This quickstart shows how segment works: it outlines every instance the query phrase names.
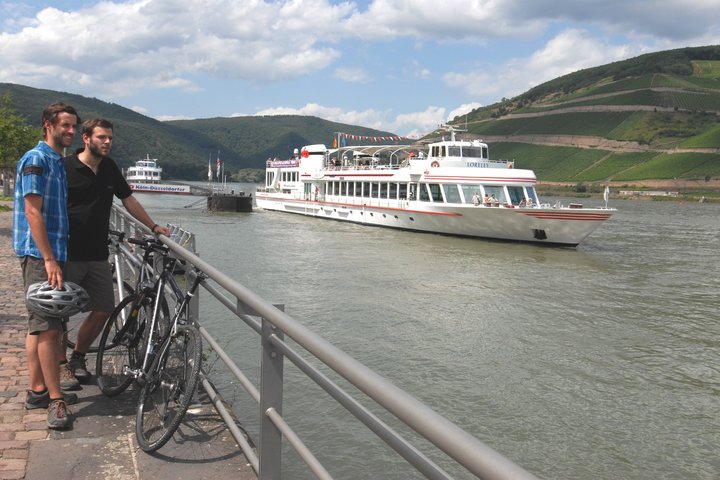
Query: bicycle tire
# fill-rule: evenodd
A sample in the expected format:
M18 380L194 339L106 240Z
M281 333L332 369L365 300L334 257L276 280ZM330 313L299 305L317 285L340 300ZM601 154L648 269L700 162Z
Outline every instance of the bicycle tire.
M133 379L122 371L124 367L137 368L138 364L141 359L141 343L142 332L138 333L138 329L144 328L153 311L146 305L138 305L142 298L140 294L132 294L124 298L118 305L109 317L101 336L96 359L96 371L97 383L103 394L110 397L118 395L128 388ZM125 309L127 322L122 321L122 313ZM136 315L132 314L133 309L137 310Z
M73 351L76 346L77 331L82 323L87 317L87 312L82 312L69 318L66 327L66 338L65 342L68 350ZM86 353L97 353L99 344L97 337L89 347ZM123 283L125 295L130 295L134 293L134 289L128 282L124 281Z
M191 402L199 380L202 358L202 340L199 332L195 327L183 326L178 328L176 335L170 337L168 347L162 356L155 359L141 391L136 417L136 438L141 449L146 452L156 451L168 442L180 425Z

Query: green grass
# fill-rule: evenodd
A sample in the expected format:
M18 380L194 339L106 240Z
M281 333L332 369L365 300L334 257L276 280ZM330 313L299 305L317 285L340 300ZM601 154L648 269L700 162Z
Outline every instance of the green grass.
M571 147L557 147L533 145L518 143L497 143L491 145L491 157L515 161L515 167L534 170L539 180L548 181L576 181L580 173L590 167L609 153L607 151L592 149L586 149Z
M699 135L694 136L679 144L679 147L686 148L720 148L720 123L717 126Z
M714 126L718 120L716 116L709 114L682 112L635 112L630 115L612 131L606 137L617 140L632 141L660 146L665 145L669 147L675 146L683 140L699 134Z
M616 174L637 166L651 159L657 153L649 152L637 152L633 153L614 153L606 156L585 170L576 175L577 180L582 181L593 181L612 180Z
M660 154L651 159L623 172L619 172L613 179L617 181L634 181L652 178L656 179L695 178L720 175L720 156L711 154L691 153L679 153L677 154Z
M633 112L595 112L591 113L580 112L561 115L552 115L540 117L509 119L488 123L475 124L470 128L470 132L482 135L507 135L540 134L605 136L630 116Z
M705 78L717 81L720 77L720 61L716 60L696 60L691 62L693 69L693 77Z

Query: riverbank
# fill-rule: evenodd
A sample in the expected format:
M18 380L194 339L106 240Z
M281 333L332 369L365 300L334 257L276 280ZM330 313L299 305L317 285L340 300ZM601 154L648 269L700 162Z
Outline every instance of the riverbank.
M541 198L559 196L581 198L603 198L605 185L610 185L610 198L634 199L645 200L720 203L720 179L698 180L679 179L677 180L648 180L633 182L548 182L538 181L536 189Z

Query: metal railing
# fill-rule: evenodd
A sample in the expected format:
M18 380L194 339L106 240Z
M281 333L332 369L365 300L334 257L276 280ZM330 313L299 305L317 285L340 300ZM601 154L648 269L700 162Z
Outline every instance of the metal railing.
M209 277L201 286L258 334L261 346L260 387L255 386L203 326L198 318L198 304L191 305L191 319L196 322L205 341L259 406L259 438L256 451L238 426L226 403L203 372L201 382L210 399L260 480L281 479L281 455L283 438L291 445L317 478L328 479L332 477L283 417L283 370L287 359L423 475L430 479L448 479L452 477L403 437L301 356L284 338L290 339L339 375L474 475L483 479L535 479L534 475L515 464L386 379L339 349L285 313L282 306L273 305L194 254L194 239L192 235L172 226L172 238L159 236L174 255L204 272ZM150 233L145 227L138 224L123 210L114 206L111 221L114 229L124 231L129 235ZM193 247L188 251L182 244Z

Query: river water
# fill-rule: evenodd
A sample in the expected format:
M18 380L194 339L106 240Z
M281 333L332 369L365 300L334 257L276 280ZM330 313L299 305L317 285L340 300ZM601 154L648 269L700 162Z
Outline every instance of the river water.
M712 479L720 477L720 317L718 313L720 204L611 200L620 211L576 249L561 249L396 231L258 210L248 214L206 213L199 197L137 194L158 223L172 222L196 234L199 255L272 303L283 303L289 314L349 354L386 377L499 452L540 477L551 479ZM322 393L286 366L285 416L337 479L394 479L421 478ZM203 305L201 320L257 379L258 338L222 309ZM284 478L311 478L291 452L285 455ZM248 404L239 418L253 432L259 415ZM428 455L458 478L472 477L432 452ZM247 396L233 391L229 381L230 399L243 406Z

